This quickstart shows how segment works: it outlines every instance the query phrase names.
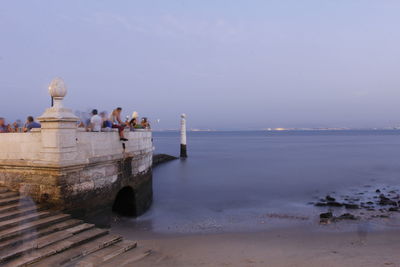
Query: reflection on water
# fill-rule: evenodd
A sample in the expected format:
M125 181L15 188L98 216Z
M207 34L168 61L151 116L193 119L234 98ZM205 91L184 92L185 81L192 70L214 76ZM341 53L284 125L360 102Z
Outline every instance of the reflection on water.
M400 131L325 131L325 132L198 132L188 134L188 148L189 158L184 161L173 161L157 167L153 170L154 203L150 211L137 219L122 219L113 225L114 229L122 228L137 232L180 233L251 230L291 224L316 224L316 214L320 211L307 203L324 194L335 192L339 193L367 185L397 185L400 172ZM179 149L179 133L154 133L156 152L178 155Z

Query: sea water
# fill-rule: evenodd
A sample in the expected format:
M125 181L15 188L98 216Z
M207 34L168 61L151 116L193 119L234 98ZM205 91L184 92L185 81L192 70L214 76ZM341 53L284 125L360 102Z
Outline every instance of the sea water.
M139 218L119 218L111 227L115 229L132 231L137 234L150 233L201 233L235 231L249 231L296 224L318 224L318 215L322 210L313 206L310 202L314 202L328 194L339 195L361 192L367 188L371 191L383 187L394 188L400 184L400 131L390 130L347 130L345 131L255 131L221 132L188 132L188 158L184 160L177 160L157 166L153 171L154 202L150 210ZM179 156L179 132L154 132L155 153L164 153Z

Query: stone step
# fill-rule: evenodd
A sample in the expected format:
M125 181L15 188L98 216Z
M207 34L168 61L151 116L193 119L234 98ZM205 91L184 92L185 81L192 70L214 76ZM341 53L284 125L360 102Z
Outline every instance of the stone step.
M28 207L23 207L19 209L8 211L9 212L0 213L0 222L3 221L11 219L16 217L25 215L33 213L40 211L42 211L45 209L39 209L35 206L26 206Z
M13 227L10 228L2 231L0 231L0 241L4 241L10 238L20 234L29 232L34 231L41 228L70 219L70 215L68 214L58 214L56 215L50 216L45 218Z
M136 248L137 244L136 242L128 240L124 240L122 241L117 243L113 245L100 250L92 254L91 255L80 260L75 262L74 263L75 266L85 267L98 266L103 263L112 259L132 249Z
M10 204L22 202L24 202L25 198L26 197L17 196L16 197L12 197L1 199L0 200L0 206L4 206Z
M34 205L29 205L28 206L25 201L24 204L26 204L26 205L20 205L20 203L9 204L4 206L0 206L0 214L14 210L16 210L23 207L29 206L33 206Z
M68 238L50 245L43 248L37 249L18 258L10 261L3 265L6 267L13 267L24 266L35 263L46 258L51 256L65 251L72 248L88 242L102 236L108 234L108 231L103 229L96 228L94 229L88 230L81 233Z
M81 220L74 219L70 219L65 221L51 225L42 229L29 231L28 232L16 233L16 235L11 237L5 241L0 242L0 251L1 251L12 246L15 246L28 241L59 231L73 227L79 225L83 223Z
M4 187L0 187L0 193L9 192L10 190L8 188Z
M13 197L19 196L19 193L18 192L14 192L8 191L10 192L0 192L0 199L8 198Z
M94 224L87 224L85 223L80 225L60 231L38 238L34 240L23 243L21 245L13 247L10 249L0 253L0 263L7 261L27 253L35 249L40 249L60 241L64 240L82 232L90 229L94 228Z
M39 211L41 212L37 212L14 218L7 220L1 221L0 224L0 231L5 229L20 225L33 221L50 216L52 213L48 211Z
M122 241L122 236L108 234L104 236L96 239L92 241L72 249L68 250L61 254L54 255L42 261L41 261L34 265L36 267L59 266L75 266L77 261L84 259L92 254L103 250L118 243Z
M136 247L136 248L125 252L125 253L120 254L119 256L109 260L99 265L95 265L93 266L112 267L116 267L114 266L122 267L141 266L139 262L145 259L145 258L153 253L150 249L143 247Z

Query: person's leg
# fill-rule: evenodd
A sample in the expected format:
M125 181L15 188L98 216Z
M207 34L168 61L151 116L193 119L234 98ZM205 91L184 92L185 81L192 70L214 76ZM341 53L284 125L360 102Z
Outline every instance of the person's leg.
M124 138L124 127L120 125L117 125L120 127L118 129L120 137L123 138Z
M113 123L112 128L117 128L118 130L120 139L124 141L128 141L127 140L124 136L124 127L120 125L114 124Z

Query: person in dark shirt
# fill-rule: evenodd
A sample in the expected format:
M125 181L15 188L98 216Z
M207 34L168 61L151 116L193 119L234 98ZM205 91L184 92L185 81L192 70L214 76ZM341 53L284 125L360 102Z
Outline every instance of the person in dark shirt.
M34 128L41 128L41 124L37 122L35 122L32 116L28 116L27 119L27 121L24 128L24 132L27 132Z
M0 117L0 133L6 133L11 132L11 127L8 125L6 125L5 120L4 118Z

